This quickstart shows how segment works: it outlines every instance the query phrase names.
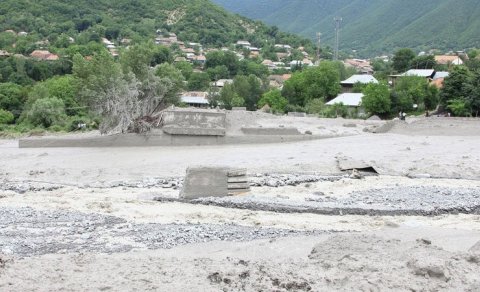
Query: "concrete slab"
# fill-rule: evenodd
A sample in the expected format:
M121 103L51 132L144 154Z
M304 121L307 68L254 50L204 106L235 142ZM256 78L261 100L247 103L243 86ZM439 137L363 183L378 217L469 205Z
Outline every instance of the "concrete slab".
M172 135L176 135L197 136L225 136L226 132L227 131L223 128L224 129L216 128L208 128L188 127L190 128L182 127L178 127L172 125L168 126L165 126L161 129L166 133Z
M163 131L168 134L173 135L204 136L225 136L226 130L226 111L193 109L169 109L171 110L166 110L162 113L163 123Z
M251 189L246 175L247 173L246 169L237 169L217 167L197 167L195 168L188 168L187 171L183 187L180 194L180 198L185 199L196 199L204 197L223 197L247 192Z
M180 198L187 199L195 199L205 197L221 197L228 196L227 168L222 168L203 167L199 168L188 168L182 189L180 194Z
M166 146L191 146L214 145L231 145L254 144L282 143L304 141L333 138L339 136L333 135L252 135L226 136L207 136L167 135L169 134L157 135L121 134L116 135L87 137L77 137L73 138L63 137L44 137L24 138L19 140L19 148L44 148L67 147L143 147Z
M250 127L244 127L240 129L243 131L242 132L247 135L301 135L297 128L291 127L282 127L274 128L270 127L266 128L254 127L256 128Z

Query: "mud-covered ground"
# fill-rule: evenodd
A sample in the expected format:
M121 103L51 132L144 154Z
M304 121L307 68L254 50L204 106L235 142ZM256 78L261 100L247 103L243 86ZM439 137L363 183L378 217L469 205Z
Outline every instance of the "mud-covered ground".
M389 133L373 134L361 130L369 125L364 122L301 118L297 127L354 135L340 138L285 144L195 147L18 149L16 141L0 139L0 291L153 291L157 290L182 291L480 291L480 152L476 151L480 142L480 121L459 119L421 119L395 125ZM194 165L246 167L252 184L250 193L237 196L183 201L178 198L186 168ZM342 163L372 166L378 173L342 171ZM261 124L295 124L294 118L255 120Z

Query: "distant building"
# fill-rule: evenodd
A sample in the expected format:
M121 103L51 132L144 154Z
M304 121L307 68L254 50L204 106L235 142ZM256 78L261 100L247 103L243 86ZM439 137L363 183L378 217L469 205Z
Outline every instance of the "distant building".
M7 51L1 50L0 51L0 57L9 57L10 55Z
M183 92L181 96L181 102L189 106L193 107L202 108L206 108L209 106L209 102L207 98L208 94L207 92Z
M326 103L327 106L332 106L336 104L342 104L347 107L350 113L356 111L359 116L365 115L365 112L362 106L362 100L365 94L361 93L342 93L332 100Z
M411 76L426 78L430 83L432 83L438 87L439 86L443 86L443 79L448 76L448 74L450 73L441 71L437 72L433 69L412 69L402 74L394 75L390 75L389 78L389 82L391 86L395 86L397 79L402 77ZM439 79L442 79L442 81L435 81Z
M59 59L59 56L48 51L44 50L35 50L29 55L33 58L40 60L50 61L54 61Z
M240 41L237 41L236 45L238 46L247 47L251 47L251 43L247 41L242 40L238 40Z
M346 59L344 62L345 66L354 68L362 74L373 74L374 72L373 68L369 60L361 59Z
M206 63L206 56L202 55L198 56L196 56L193 58L193 62L194 61L203 65L204 64Z
M439 71L434 75L433 79L430 84L438 88L439 89L443 88L445 78L449 76L449 72Z
M373 83L378 84L378 81L374 76L370 75L354 75L349 78L341 82L342 92L346 93L354 91L353 90L354 85L358 83L361 84L366 84Z
M212 85L214 87L223 88L224 86L228 84L231 84L235 81L232 79L219 79L219 80L212 82L211 86Z
M447 66L456 65L463 65L464 63L462 59L458 56L452 55L438 55L434 57L437 64L442 65L449 65Z

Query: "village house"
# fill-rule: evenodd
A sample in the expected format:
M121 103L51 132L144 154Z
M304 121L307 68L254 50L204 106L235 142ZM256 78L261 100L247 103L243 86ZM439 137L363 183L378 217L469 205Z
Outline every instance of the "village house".
M46 50L34 50L30 55L31 57L39 60L50 61L54 61L59 59L59 56L50 52Z
M440 72L436 72L433 78L433 79L430 83L431 85L436 87L439 89L443 88L445 78L449 76L449 72L443 71L438 71Z
M290 78L291 78L291 74L285 74L281 75L272 75L268 76L269 86L272 88L278 89L282 89L285 82L286 81Z
M225 85L229 84L233 84L234 80L232 79L220 79L211 83L211 86L219 88L223 88Z
M287 58L290 54L289 53L285 53L280 52L276 53L276 55L278 60L283 60Z
M359 59L346 59L344 62L345 66L348 67L352 67L362 74L373 74L374 72L373 68L369 60Z
M275 44L274 47L280 49L291 50L291 46L290 45L280 44Z
M0 51L0 57L9 57L10 55L7 51L1 50Z
M362 100L365 94L361 93L342 93L332 100L326 103L327 106L332 106L336 104L342 104L348 108L348 112L351 114L355 113L358 115L357 116L361 117L365 115L365 111L363 107L362 106Z
M378 81L374 76L370 75L360 75L356 74L358 75L354 75L349 78L345 80L340 82L342 88L342 92L345 93L349 93L353 91L353 88L355 84L366 84L373 83L378 84Z
M464 63L462 59L458 56L454 55L438 55L434 57L437 64L441 65L445 65L449 66L454 65L463 65Z
M236 44L237 46L246 47L251 47L251 43L247 41L241 40L237 41Z
M446 77L448 77L449 73L447 72L442 71L438 71L438 72L433 69L412 69L402 74L396 75L390 75L389 78L389 83L391 86L395 86L397 79L402 77L409 76L414 76L419 77L426 78L430 84L435 86L438 88L442 88L443 86L443 82Z
M191 107L202 108L208 108L209 104L208 98L208 93L206 92L183 92L181 96L181 102Z
M178 63L179 62L187 62L187 59L184 57L178 56L180 57L176 57L174 60L174 62Z
M206 62L206 56L202 55L198 56L193 57L193 61L199 64L204 65Z

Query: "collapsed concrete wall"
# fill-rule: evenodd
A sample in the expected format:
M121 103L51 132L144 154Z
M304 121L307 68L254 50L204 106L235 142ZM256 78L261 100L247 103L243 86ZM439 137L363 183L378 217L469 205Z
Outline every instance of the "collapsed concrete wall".
M225 136L226 132L226 115L225 111L194 109L170 109L163 112L163 125L162 130L166 133L172 135L208 136Z

